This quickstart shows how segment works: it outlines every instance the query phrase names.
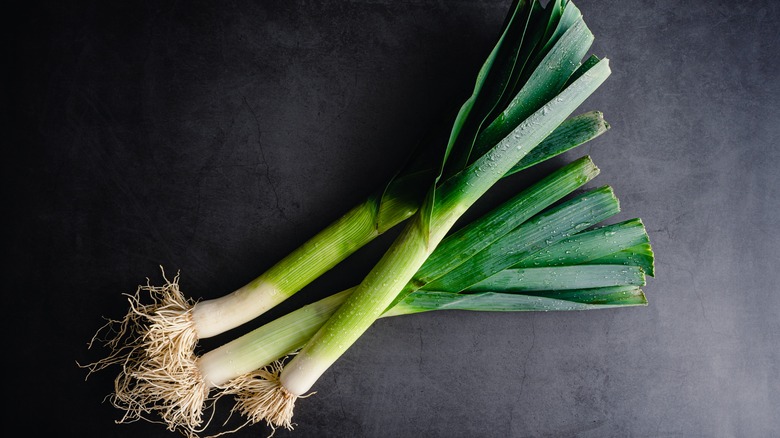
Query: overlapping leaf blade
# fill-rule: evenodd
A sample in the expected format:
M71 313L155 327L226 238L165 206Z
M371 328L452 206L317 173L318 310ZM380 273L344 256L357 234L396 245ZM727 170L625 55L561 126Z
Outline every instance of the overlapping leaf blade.
M500 239L534 215L561 199L598 175L598 169L588 157L583 157L557 170L496 208L489 213L474 221L448 236L429 257L414 277L414 282L420 286L435 280Z
M481 311L488 312L549 311L573 311L602 309L620 307L647 305L646 297L639 287L622 287L575 291L570 291L566 295L554 296L500 293L492 292L484 292L471 294L429 291L421 291L410 294L403 301L387 312L382 316L394 316L432 311L447 310Z
M563 266L580 264L590 262L597 264L623 264L621 263L605 263L604 258L609 257L616 258L615 254L641 244L648 243L649 239L645 228L640 219L632 219L591 230L587 230L566 238L554 245L549 246L519 262L513 267Z
M424 287L429 290L460 291L472 285L520 262L525 258L557 242L598 223L620 212L618 201L610 187L606 186L580 195L540 214L527 221L506 235L501 239L461 264L442 277Z
M645 285L645 275L641 268L634 266L612 265L594 265L557 266L526 268L512 268L503 270L480 282L468 287L466 292L519 292L599 288L624 285L641 286Z
M583 144L599 136L609 129L609 124L605 121L601 112L591 111L568 119L561 124L544 140L515 165L505 176L511 175L531 167Z

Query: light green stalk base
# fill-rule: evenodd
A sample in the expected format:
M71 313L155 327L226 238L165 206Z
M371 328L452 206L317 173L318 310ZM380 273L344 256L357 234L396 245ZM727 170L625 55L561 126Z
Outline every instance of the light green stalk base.
M220 298L198 302L192 309L192 316L198 338L206 338L214 336L236 327L257 317L285 300L379 235L376 225L376 205L373 200L369 200L356 207L284 258L259 277L237 290Z

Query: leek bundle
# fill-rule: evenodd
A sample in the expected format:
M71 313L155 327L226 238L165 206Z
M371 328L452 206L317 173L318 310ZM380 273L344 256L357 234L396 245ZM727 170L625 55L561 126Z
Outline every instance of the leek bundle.
M203 410L208 401L229 393L237 396L237 408L252 423L264 421L272 427L291 428L295 399L306 394L317 380L377 318L448 309L483 311L586 310L647 304L642 289L646 275L653 275L653 255L642 222L637 219L597 228L592 228L620 211L618 202L608 185L554 205L599 173L587 156L564 167L480 219L451 234L460 217L499 180L573 148L605 132L608 126L598 111L569 117L610 75L608 60L586 55L594 39L579 10L568 0L553 0L544 7L536 0L514 2L510 9L497 42L478 73L472 95L461 106L444 145L426 144L386 185L250 283L224 297L194 303L178 290L178 276L161 288L147 285L128 297L130 310L123 320L108 322L115 335L105 342L112 352L107 358L87 366L92 372L117 364L121 367L111 402L125 412L124 423L156 413L169 428L193 435L203 429ZM194 353L198 340L225 332L256 317L286 299L377 236L404 221L404 229L359 285L304 307L199 357ZM152 303L142 304L141 291L149 293ZM293 358L283 367L279 360L295 351Z
M113 352L105 359L89 366L92 371L114 364L120 364L139 379L155 379L160 376L179 375L183 380L193 369L198 340L218 335L252 320L288 298L376 237L413 216L423 205L425 210L418 216L426 243L431 223L443 212L442 205L455 201L444 199L458 190L457 185L470 185L482 180L484 187L469 195L473 199L496 178L480 179L479 174L488 170L497 177L511 174L566 151L607 130L599 113L593 113L561 123L565 117L553 117L542 127L534 127L533 141L527 143L520 153L511 153L501 159L505 164L500 172L492 167L494 157L474 167L476 158L482 156L520 125L544 105L545 110L562 114L573 110L576 102L608 74L607 61L593 58L579 65L592 39L575 6L556 1L545 10L536 3L521 2L513 6L498 43L480 72L474 92L458 115L445 148L438 144L423 144L392 178L363 201L249 283L222 297L199 301L187 298L173 282L166 287L147 287L148 296L128 295L129 309L123 319L109 322L106 327L120 327L114 331L106 331L112 338L106 342ZM570 91L559 96L567 102L549 102L565 85ZM471 176L451 179L454 174L472 166ZM545 143L535 150L530 146L546 139ZM442 236L432 238L431 250ZM489 153L491 157L501 152L496 149ZM435 180L438 189L429 190ZM501 148L510 148L505 141ZM450 223L460 214L454 214Z

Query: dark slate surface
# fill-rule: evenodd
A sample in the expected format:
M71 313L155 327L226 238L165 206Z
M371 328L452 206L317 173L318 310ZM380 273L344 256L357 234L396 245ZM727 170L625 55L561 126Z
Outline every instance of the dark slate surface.
M192 298L214 298L242 285L357 202L393 172L423 132L462 100L505 15L508 1L312 2L76 2L24 3L24 9L7 14L3 95L6 252L3 274L8 345L5 353L10 421L32 432L54 430L69 436L168 437L177 435L145 422L116 426L120 413L102 400L112 389L109 371L86 377L76 364L101 357L85 345L104 317L119 317L127 305L123 296L148 278L160 281L159 265L182 274L182 286ZM603 172L591 185L612 184L624 210L615 220L641 216L648 228L657 257L657 277L646 286L649 307L583 313L511 314L441 313L381 320L315 385L316 395L298 403L295 433L277 432L276 436L381 437L767 437L780 435L780 295L777 290L780 200L778 2L583 0L578 3L596 37L593 53L612 59L613 75L580 110L601 109L614 129L591 144L495 188L472 212L485 211L524 184L583 154L590 154ZM270 318L359 281L393 236L392 231L265 317ZM266 436L268 429L257 425L235 436ZM241 331L203 343L209 349Z

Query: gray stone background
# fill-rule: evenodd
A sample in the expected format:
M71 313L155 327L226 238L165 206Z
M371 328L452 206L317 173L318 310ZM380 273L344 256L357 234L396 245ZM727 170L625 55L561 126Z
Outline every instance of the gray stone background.
M421 1L328 2L28 2L8 18L2 106L5 122L3 173L7 227L3 276L6 304L9 418L34 436L47 430L67 436L176 437L156 423L113 424L121 414L102 399L113 389L110 371L86 377L76 365L102 356L85 345L104 318L123 315L127 294L148 277L160 281L159 265L182 274L182 288L193 298L215 298L244 284L360 200L391 175L424 131L464 99L508 9L509 1ZM578 110L602 110L613 129L590 144L496 187L469 214L483 212L545 173L587 153L603 171L591 185L613 185L623 211L614 221L640 216L647 225L656 256L657 277L648 280L648 307L576 313L515 314L435 313L378 321L316 385L317 394L298 403L295 432L278 431L276 437L780 437L780 294L777 290L780 204L779 3L772 1L577 1L596 38L592 52L611 59L612 77ZM359 281L394 236L392 231L343 263L251 327ZM269 430L258 424L234 436L265 436ZM243 333L242 329L203 343L204 350Z

